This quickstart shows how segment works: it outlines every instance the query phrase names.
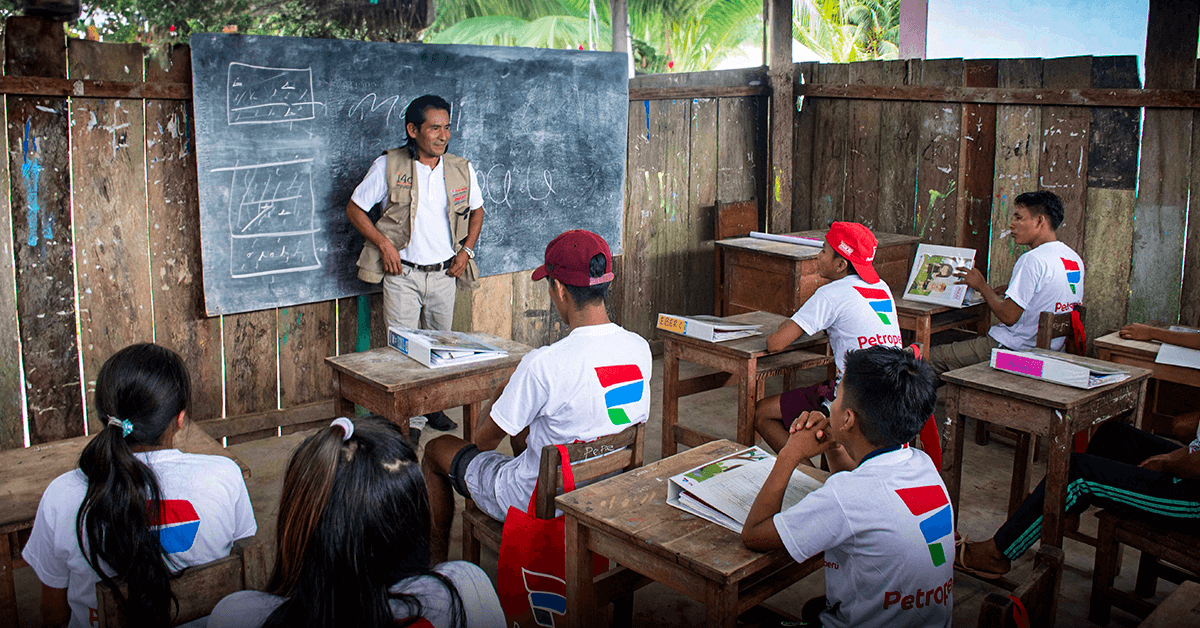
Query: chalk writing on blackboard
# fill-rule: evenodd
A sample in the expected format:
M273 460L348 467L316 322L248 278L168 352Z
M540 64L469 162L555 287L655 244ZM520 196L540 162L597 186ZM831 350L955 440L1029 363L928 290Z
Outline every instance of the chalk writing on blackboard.
M514 175L517 179L516 191L521 192L533 201L541 201L555 194L553 173L549 170L535 171L537 169L516 167L511 168L498 164L492 166L482 173L480 185L485 194L486 201L492 204L505 206L511 208L510 194L513 190Z
M231 172L229 223L231 240L230 273L235 278L259 276L316 269L322 267L316 251L314 209L315 205L312 187L312 169L314 157L249 165L237 165L214 169L210 172Z
M313 89L311 68L273 68L233 62L228 65L227 98L227 116L229 124L263 124L309 120L314 119L316 101Z

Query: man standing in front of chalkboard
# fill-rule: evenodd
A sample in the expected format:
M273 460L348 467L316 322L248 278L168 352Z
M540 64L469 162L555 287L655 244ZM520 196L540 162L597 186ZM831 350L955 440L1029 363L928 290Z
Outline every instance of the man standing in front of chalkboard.
M436 95L424 95L411 102L404 113L408 142L376 158L361 183L357 186L345 211L349 220L366 239L357 264L359 279L371 283L382 283L386 322L391 327L451 330L456 289L475 289L478 285L474 248L483 223L482 197L475 170L467 159L445 152L451 136L449 103ZM457 425L441 411L410 420L414 444L427 418L429 426L442 431L454 429ZM380 202L384 205L379 220L373 223L366 212Z

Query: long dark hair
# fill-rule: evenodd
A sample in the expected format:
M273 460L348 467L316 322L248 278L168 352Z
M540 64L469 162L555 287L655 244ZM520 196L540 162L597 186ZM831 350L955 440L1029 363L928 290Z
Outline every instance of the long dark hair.
M441 582L450 594L452 626L465 624L462 600L450 580L429 568L430 509L427 490L416 454L397 427L386 419L367 417L354 420L353 436L344 441L344 428L333 424L308 437L293 454L286 470L277 523L276 565L266 591L286 599L264 622L263 627L358 625L368 627L390 627L397 624L389 603L396 599L407 606L409 621L400 625L415 623L422 615L422 605L414 595L390 593L389 589L398 582L415 576L430 576Z
M407 142L403 145L411 159L418 159L418 149L415 139L407 135L407 124L413 124L420 130L426 119L428 110L433 109L446 111L449 115L451 108L450 104L441 97L434 95L424 95L413 100L406 109L404 116Z
M84 558L120 601L129 625L168 625L176 600L170 589L170 571L157 529L152 529L158 519L161 490L154 472L133 454L132 445L156 446L173 420L189 406L191 381L180 357L168 349L149 343L128 346L109 357L98 372L94 397L96 410L103 427L80 454L79 465L89 484L76 519L76 532ZM129 596L126 600L117 589L117 580L128 583ZM122 422L133 429L126 435ZM103 561L111 574L100 568Z

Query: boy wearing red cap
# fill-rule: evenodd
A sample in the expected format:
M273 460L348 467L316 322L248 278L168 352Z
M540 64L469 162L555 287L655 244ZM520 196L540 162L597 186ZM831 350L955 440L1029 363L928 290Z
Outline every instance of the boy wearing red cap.
M429 492L431 512L431 560L436 564L445 561L454 509L453 489L496 520L503 521L510 507L525 510L537 481L542 446L593 440L647 420L649 412L649 378L652 371L650 347L645 339L610 322L603 299L614 276L610 248L599 235L585 230L572 230L559 235L546 247L544 264L532 273L534 282L546 278L550 300L571 331L564 339L527 353L481 420L472 444L451 434L441 436L427 443L422 465ZM511 436L515 458L494 451L506 435ZM516 437L527 430L526 445Z
M902 341L890 288L879 277L872 264L878 241L868 228L858 223L834 222L826 235L824 246L817 258L819 275L830 283L821 286L789 320L784 322L767 340L767 351L780 351L803 334L828 333L837 371L836 379L809 387L796 389L758 401L756 409L756 429L770 447L778 453L787 442L790 424L805 411L824 410L825 404L833 399L844 365L846 352L873 346L900 346Z

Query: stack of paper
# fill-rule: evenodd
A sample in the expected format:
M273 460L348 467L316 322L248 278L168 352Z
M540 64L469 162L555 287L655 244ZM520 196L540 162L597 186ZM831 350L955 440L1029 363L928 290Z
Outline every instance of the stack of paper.
M498 358L507 355L507 351L488 344L478 337L464 332L443 331L390 327L388 331L388 341L390 346L430 368L437 368Z
M1080 388L1088 389L1119 382L1128 378L1130 373L1116 364L1099 360L1041 349L1035 349L1024 352L1001 349L993 349L990 364L992 368L1029 377Z
M658 317L657 328L711 342L722 342L761 334L761 325L728 323L719 317L701 315L689 317L660 313Z
M960 279L953 275L958 268L973 268L975 253L974 249L926 244L919 244L904 294L900 298L954 307L962 307L969 289L966 285L957 283Z
M1200 369L1200 351L1185 347L1164 343L1159 348L1155 363L1179 366L1196 369ZM1195 329L1178 326L1171 326L1170 331L1197 333Z
M775 462L775 457L759 447L752 447L672 477L668 481L668 504L727 528L740 534L754 501L765 482ZM822 482L799 471L793 471L783 499L782 509L786 510L797 503L804 497L821 486Z

